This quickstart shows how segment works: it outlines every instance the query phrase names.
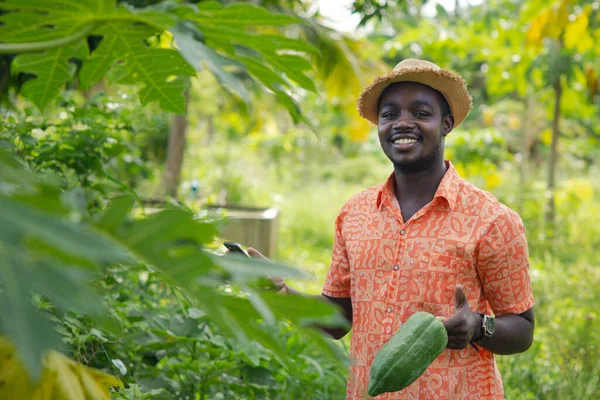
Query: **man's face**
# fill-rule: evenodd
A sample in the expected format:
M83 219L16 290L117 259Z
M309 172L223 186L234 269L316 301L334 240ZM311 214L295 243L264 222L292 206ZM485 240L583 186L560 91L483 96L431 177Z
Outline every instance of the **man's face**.
M403 82L391 85L385 90L380 98L378 118L378 127L380 143L385 154L394 164L396 168L403 172L419 172L430 169L439 162L443 162L443 154L444 138L453 128L453 118L450 114L442 118L441 104L443 100L438 92L428 86L412 82Z

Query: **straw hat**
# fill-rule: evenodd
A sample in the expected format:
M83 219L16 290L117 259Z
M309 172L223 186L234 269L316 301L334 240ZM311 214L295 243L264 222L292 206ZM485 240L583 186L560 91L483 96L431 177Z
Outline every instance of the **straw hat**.
M385 88L394 82L417 82L428 86L440 92L447 101L455 121L454 127L458 126L466 117L472 106L472 99L468 92L466 83L461 76L427 61L412 59L405 59L396 65L390 73L377 77L372 83L363 90L358 99L357 104L358 111L360 115L374 124L378 125L378 101Z

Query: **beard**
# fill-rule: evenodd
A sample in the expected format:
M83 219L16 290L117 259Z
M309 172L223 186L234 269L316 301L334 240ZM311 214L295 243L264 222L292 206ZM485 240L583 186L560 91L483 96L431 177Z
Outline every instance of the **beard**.
M428 171L434 168L438 162L441 155L441 143L438 143L435 149L430 153L413 160L406 162L395 163L394 168L404 174L413 174Z

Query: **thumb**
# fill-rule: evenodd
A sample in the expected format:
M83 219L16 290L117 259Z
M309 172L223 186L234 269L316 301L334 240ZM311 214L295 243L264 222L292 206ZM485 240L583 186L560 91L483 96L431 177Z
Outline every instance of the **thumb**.
M466 306L468 308L469 306L465 295L463 290L462 285L458 284L455 288L455 294L454 292L455 302L455 310L456 312Z
M253 258L261 258L265 260L267 260L268 259L259 252L259 251L251 247L250 246L247 250L248 254Z

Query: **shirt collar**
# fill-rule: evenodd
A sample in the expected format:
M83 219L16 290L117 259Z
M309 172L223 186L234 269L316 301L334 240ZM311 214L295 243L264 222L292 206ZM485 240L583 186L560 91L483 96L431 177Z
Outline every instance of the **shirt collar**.
M452 163L449 161L445 161L447 168L447 170L438 187L434 196L434 199L439 198L445 200L449 208L452 209L455 205L459 187L460 177ZM389 200L389 204L393 204L395 181L394 173L392 173L385 182L379 187L377 198L377 208L381 209L382 205Z

